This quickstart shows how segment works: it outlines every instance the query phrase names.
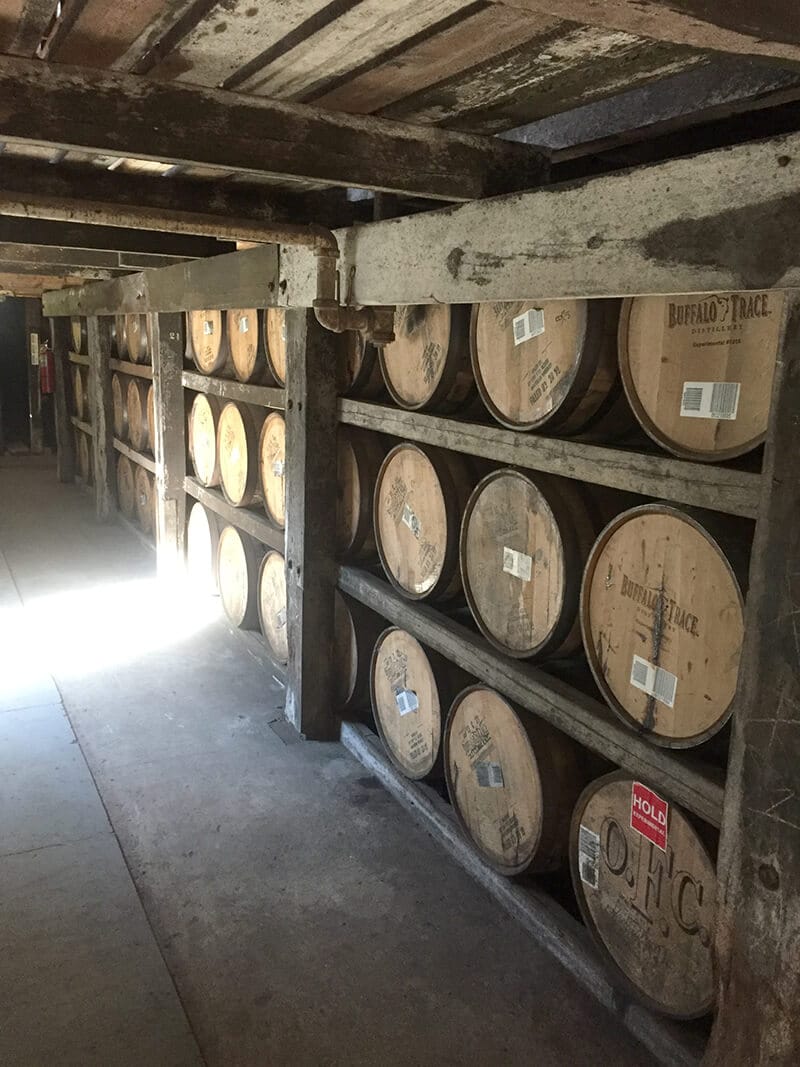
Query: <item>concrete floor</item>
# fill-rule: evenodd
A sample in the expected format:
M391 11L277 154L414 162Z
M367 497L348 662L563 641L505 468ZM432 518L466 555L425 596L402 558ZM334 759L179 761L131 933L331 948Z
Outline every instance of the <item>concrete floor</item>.
M624 1030L470 880L339 745L285 742L273 727L279 723L284 694L270 667L216 615L216 605L166 603L153 582L154 555L121 526L96 526L86 494L57 484L52 468L38 460L0 459L0 645L0 988L3 992L0 1064L136 1067L406 1064L638 1064L646 1056Z

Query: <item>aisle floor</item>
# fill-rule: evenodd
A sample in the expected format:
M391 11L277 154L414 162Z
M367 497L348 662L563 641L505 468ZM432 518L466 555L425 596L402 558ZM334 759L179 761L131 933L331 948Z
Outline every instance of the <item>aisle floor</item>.
M59 1066L150 1067L283 1065L613 1064L618 1067L646 1062L644 1053L622 1028L452 861L340 745L296 741L280 727L284 691L270 662L220 620L215 602L167 602L154 581L154 553L117 523L97 525L87 494L58 484L51 464L2 456L0 465L0 987L4 992L0 1062L9 1067Z

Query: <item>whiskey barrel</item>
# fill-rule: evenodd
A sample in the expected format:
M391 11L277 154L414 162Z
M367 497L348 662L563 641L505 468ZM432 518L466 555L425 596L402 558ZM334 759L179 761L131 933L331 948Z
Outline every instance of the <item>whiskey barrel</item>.
M624 301L619 330L619 359L623 382L632 410L646 433L661 446L679 457L702 461L720 461L736 457L763 443L767 428L773 378L780 342L783 293L771 292L733 292L699 295L638 297Z
M136 508L135 480L133 464L126 456L120 455L117 459L116 473L117 477L117 497L120 510L123 516L129 520L134 520Z
M114 316L114 323L113 338L118 358L122 360L127 360L128 354L126 332L126 319L125 315L119 314Z
M265 310L266 351L267 363L269 372L279 386L285 386L286 380L287 349L286 314L285 309L272 307Z
M72 316L70 319L70 330L72 347L72 351L79 354L86 354L88 351L88 338L87 323L85 317L79 316Z
M445 715L455 696L470 681L465 673L431 650L424 647L410 634L396 626L384 630L375 643L370 670L370 695L375 724L388 755L397 768L408 778L418 780L427 777L441 777L443 770L441 742Z
M338 377L338 390L341 395L369 399L377 399L385 394L385 387L380 365L378 348L356 331L347 331L340 335Z
M188 353L198 370L204 374L230 378L234 378L234 369L229 345L225 311L204 309L187 312L186 332Z
M146 412L147 428L149 447L150 451L155 455L155 390L152 382L147 386L146 399Z
M620 305L616 300L552 300L487 303L474 305L471 321L471 355L476 384L486 408L499 423L511 429L538 430L568 434L588 432L600 426L610 434L630 428L630 416L625 407L617 364L615 339Z
M370 700L370 663L376 640L385 626L385 620L361 604L336 590L334 601L334 649L336 709L340 712L355 712L368 708Z
M234 373L238 380L245 383L261 383L271 385L277 384L269 370L266 357L266 343L263 311L253 308L232 308L227 311L226 318L227 341Z
M567 655L580 647L579 601L582 573L599 528L591 513L590 502L578 484L547 475L532 475L511 469L503 469L488 474L474 490L466 506L460 538L461 575L469 608L482 633L497 649L519 658Z
M234 626L244 629L254 629L258 627L259 574L262 552L261 548L253 538L228 524L221 530L217 550L217 574L222 604L228 618Z
M200 482L207 487L219 486L220 477L219 460L217 446L217 433L220 415L222 410L222 401L215 396L197 392L190 408L188 420L188 444L190 456L195 474Z
M373 524L373 509L374 491L379 471L386 454L386 448L382 438L368 431L340 425L337 438L337 536L339 557L345 560L363 562L374 560L377 556Z
M257 460L259 435L263 418L263 410L230 401L223 406L219 417L217 431L217 449L221 486L226 499L234 506L248 506L259 499L260 493Z
M395 341L379 349L380 365L387 390L398 405L409 410L427 410L450 413L468 406L475 396L475 384L469 360L469 307L462 305L402 305L396 308L394 321Z
M135 501L136 517L141 528L145 533L150 534L154 532L156 524L155 519L155 509L154 476L144 468L137 465L135 473Z
M457 695L448 716L444 734L444 762L449 795L462 826L486 861L497 871L508 876L558 869L567 857L570 820L575 803L585 783L582 756L579 747L548 724L523 711L518 712L499 692L477 684Z
M133 313L125 315L125 342L129 359L135 363L148 363L150 358L150 350L146 315Z
M73 383L75 412L78 419L85 420L87 409L87 394L88 376L86 370L79 365L73 365Z
M433 598L443 600L452 599L462 594L458 560L458 542L461 517L475 479L471 462L464 456L429 446L422 447L406 442L398 445L389 452L379 471L374 498L374 530L381 563L392 584L404 595L412 599Z
M219 594L216 571L217 561L217 550L222 523L218 517L199 502L195 502L191 508L187 522L186 543L186 559L187 575L192 586L199 592L214 595Z
M285 476L286 454L286 430L284 417L279 412L271 412L264 421L261 429L258 447L258 463L261 489L265 510L270 521L281 530L285 525Z
M128 432L127 397L123 382L124 380L120 374L113 372L111 382L112 404L114 437L127 442Z
M93 484L93 468L91 442L89 436L82 432L78 432L78 460L80 477L84 485L89 486Z
M289 653L287 627L287 588L285 559L278 551L268 551L261 562L258 578L258 616L261 631L276 661L281 664L288 663Z
M132 447L138 451L142 452L150 449L150 442L147 415L147 401L148 385L146 381L136 377L129 377L127 383L126 397L127 401L128 429L129 439Z
M581 596L581 622L587 657L596 681L609 704L622 720L661 746L680 748L697 745L717 732L729 718L736 689L743 634L743 592L746 580L746 549L735 521L656 502L631 509L616 517L600 534L588 559Z
M591 782L580 796L573 816L570 839L570 856L573 882L581 913L600 949L611 962L629 989L652 1009L676 1018L694 1018L708 1013L714 1005L716 988L712 950L716 903L716 866L699 832L679 808L619 771Z

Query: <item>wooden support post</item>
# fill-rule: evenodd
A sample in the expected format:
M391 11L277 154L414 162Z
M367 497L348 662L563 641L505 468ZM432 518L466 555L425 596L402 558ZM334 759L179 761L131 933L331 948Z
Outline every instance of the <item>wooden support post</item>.
M337 728L334 712L333 657L337 479L336 430L336 335L321 329L310 309L287 310L286 457L286 547L289 661L287 678L286 717L309 740L334 739Z
M800 1062L800 754L800 504L800 476L797 465L800 428L800 290L786 294L783 350L777 366L763 472L762 500L753 549L747 609L746 632L735 714L720 846L717 942L720 1003L706 1062L717 1067L735 1064L786 1066Z
M93 457L96 516L101 521L108 520L115 510L115 456L113 448L113 411L109 362L112 352L110 319L91 315L87 320L89 367L89 421L93 428Z
M154 449L156 469L155 486L157 501L157 556L159 577L170 578L178 576L183 568L186 513L184 483L186 464L184 397L182 379L184 349L182 313L149 314L155 405L155 438Z
M29 392L29 422L31 451L36 454L41 453L43 448L43 423L40 384L40 368L38 363L38 350L44 338L41 301L29 298L24 300L25 308L25 323L26 339L25 344L27 360ZM34 363L34 350L37 354L35 363ZM48 443L52 446L52 440Z
M50 340L54 354L56 386L55 399L55 412L57 455L57 473L59 481L65 483L73 483L75 478L75 454L74 433L70 418L72 387L68 354L71 342L69 320L63 317L50 318Z

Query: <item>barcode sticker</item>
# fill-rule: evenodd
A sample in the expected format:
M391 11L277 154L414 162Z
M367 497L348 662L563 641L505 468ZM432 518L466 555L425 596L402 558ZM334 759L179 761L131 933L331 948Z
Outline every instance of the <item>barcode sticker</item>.
M277 477L283 478L285 469L285 461L275 460L272 465L272 473Z
M504 547L503 552L503 571L526 582L531 581L532 569L532 557L522 552L517 551L508 547Z
M281 608L276 614L276 623L278 628L282 628L286 625L287 617L287 613L285 608Z
M249 330L249 322L247 316L241 316L239 319L239 331L242 333L247 333Z
M419 539L421 529L419 520L408 503L404 504L401 520L411 531L416 539Z
M684 382L681 400L680 416L685 417L713 419L732 421L737 417L741 385L735 382Z
M214 325L213 321L208 320L204 320L203 329L204 335L209 336L213 334L214 330Z
M395 690L395 699L398 711L401 716L418 710L419 706L417 695L414 691L400 687Z
M504 788L504 779L501 765L493 762L479 762L474 765L478 785L482 787L495 788Z
M579 829L578 856L579 871L581 882L595 889L599 888L598 871L600 848L600 835L581 823Z
M631 669L630 684L669 707L674 707L678 677L661 667L655 666L638 656L634 655Z
M532 308L512 320L514 342L515 346L542 334L545 330L544 309Z

